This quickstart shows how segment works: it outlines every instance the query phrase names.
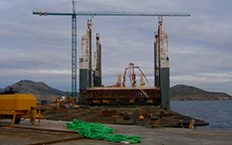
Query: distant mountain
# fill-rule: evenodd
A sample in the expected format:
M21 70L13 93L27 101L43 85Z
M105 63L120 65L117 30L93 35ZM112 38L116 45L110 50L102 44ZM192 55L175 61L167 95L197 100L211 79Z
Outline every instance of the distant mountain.
M28 80L22 80L8 87L13 87L14 90L19 92L22 93L28 93L32 94L39 100L47 100L54 101L55 99L55 98L66 95L66 92L61 91L57 89L54 89L45 84L46 83L40 82L35 82Z
M215 92L209 92L192 86L182 85L176 85L170 89L170 94L171 100L175 101L176 100L223 100L232 99L232 96L229 95L225 93Z
M225 93L215 92L209 92L192 86L182 85L177 85L171 88L170 89L170 94L171 100L175 101L178 100L223 100L232 99L232 96L229 95ZM6 89L9 87L13 87L14 90L19 92L22 93L28 93L32 94L39 100L48 100L53 101L56 99L55 98L67 95L67 93L63 91L61 91L57 89L52 88L46 84L42 82L35 82L28 80L22 80L8 87L4 89ZM4 90L0 88L0 92Z

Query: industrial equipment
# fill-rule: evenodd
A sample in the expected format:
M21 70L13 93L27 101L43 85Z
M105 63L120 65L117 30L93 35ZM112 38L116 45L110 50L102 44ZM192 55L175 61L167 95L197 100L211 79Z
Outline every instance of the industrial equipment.
M123 83L121 83L121 75L117 75L117 81L116 85L113 85L105 87L95 87L87 88L87 90L90 95L87 99L88 99L88 104L93 105L102 105L100 104L109 105L127 105L131 104L132 105L160 105L161 101L160 92L160 88L155 87L151 87L146 77L140 68L132 63L128 64L130 66L125 69L123 77ZM140 73L141 77L141 85L140 87L136 87L136 76L135 69L138 69ZM131 87L126 87L125 83L126 81L126 75L129 70L129 78L131 83ZM145 82L144 84L143 78L145 78L149 86L150 87L145 87Z
M145 119L144 118L142 111L140 110L139 120L141 121Z
M57 98L56 98L54 102L55 103L60 103L61 101L61 99Z
M123 84L122 82L123 87L125 87L126 77L127 69L129 72L129 77L132 87L136 87L136 78L135 69L138 69L140 72L142 77L143 76L145 78L150 88L150 86L149 82L146 77L142 71L139 67L140 66L134 66L134 63L130 63L129 65L130 66L126 68L124 72L123 79Z
M94 54L94 61L95 65L94 63L93 78L93 83L94 87L101 87L102 85L102 74L101 70L102 72L101 57L101 46L100 39L100 35L98 32L96 35L96 50Z
M166 109L166 108L169 109L170 107L170 98L169 94L170 82L169 60L168 51L168 36L163 30L163 17L161 16L159 17L158 26L158 33L159 34L155 35L155 41L154 45L155 51L154 49L155 55L155 63L154 61L155 67L155 86L161 88L161 95L162 97L161 102L162 107Z
M175 13L169 12L123 12L117 11L119 12L109 11L78 11L76 12L75 8L75 4L74 0L72 2L73 8L73 12L71 13L51 13L44 11L39 12L37 11L33 11L33 15L34 14L42 16L54 15L57 16L72 16L72 95L73 97L77 97L76 80L77 82L76 76L77 64L76 66L77 58L77 39L76 41L77 35L77 31L76 24L77 26L76 19L77 19L76 17L77 15L82 16L190 16L190 14L185 12L179 12Z
M143 74L140 74L140 87L144 88L145 86L145 84L143 78L144 78Z
M30 121L34 126L35 122L35 119L38 119L38 125L40 125L40 119L44 118L43 117L40 111L37 112L36 99L33 95L29 94L26 94L12 93L10 94L0 94L0 119L12 119L12 125L17 124L21 121L22 118L27 119L25 118L31 119Z
M80 93L81 95L86 94L86 88L88 87L92 87L92 80L91 82L92 74L92 57L91 59L92 51L92 44L91 40L92 36L92 29L91 31L92 22L91 20L87 20L87 25L86 34L81 37L81 53L79 61L79 75L80 73L79 82Z

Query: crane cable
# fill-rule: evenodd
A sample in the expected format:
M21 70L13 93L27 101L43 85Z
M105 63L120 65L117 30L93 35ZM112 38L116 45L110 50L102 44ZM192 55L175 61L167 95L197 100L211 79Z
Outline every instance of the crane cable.
M50 9L47 11L52 11L59 8L69 4L73 1L69 1L69 2L64 3Z

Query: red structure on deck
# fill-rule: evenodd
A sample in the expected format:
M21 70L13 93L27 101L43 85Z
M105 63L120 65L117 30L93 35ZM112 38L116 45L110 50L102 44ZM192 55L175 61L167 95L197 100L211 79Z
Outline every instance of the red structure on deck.
M128 104L135 105L143 105L147 104L154 105L159 105L161 104L160 89L155 87L144 88L136 87L111 87L107 88L103 87L96 87L92 88L87 88L87 90L91 97L87 98L90 105L94 105L99 104L99 105L106 104L111 104L119 105L117 104L126 105L130 105Z

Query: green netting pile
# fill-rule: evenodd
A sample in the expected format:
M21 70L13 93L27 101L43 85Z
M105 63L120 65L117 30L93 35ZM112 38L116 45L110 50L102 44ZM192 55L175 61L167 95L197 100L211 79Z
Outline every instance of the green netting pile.
M84 136L88 138L100 140L105 140L113 142L116 142L127 141L131 143L139 143L140 141L140 137L136 136L129 136L118 134L114 134L113 135L114 131L113 129L102 125L103 124L97 123L88 123L84 121L80 121L74 118L73 123L67 123L66 126L69 130L78 130L78 134Z

